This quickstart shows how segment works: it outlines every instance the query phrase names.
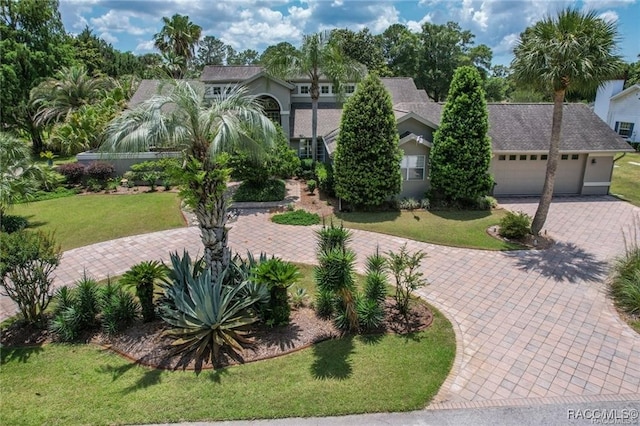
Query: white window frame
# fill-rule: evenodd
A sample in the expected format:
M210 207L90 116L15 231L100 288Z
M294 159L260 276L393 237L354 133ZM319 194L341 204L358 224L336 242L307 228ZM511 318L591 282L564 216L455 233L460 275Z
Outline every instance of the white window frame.
M327 96L331 95L332 89L332 85L324 84L320 86L320 95L323 96ZM326 89L326 93L325 91Z
M298 93L301 94L309 94L310 92L310 85L306 84L302 84L298 85Z
M300 139L299 142L299 151L298 156L302 159L313 158L312 144L312 140L310 139Z
M616 124L617 130L616 130L618 134L624 137L629 138L632 136L633 129L635 123L629 122L617 122Z
M404 181L421 181L425 180L426 168L426 155L406 155L402 157L401 164L401 168L402 176ZM417 171L421 170L420 177L412 177L411 169Z

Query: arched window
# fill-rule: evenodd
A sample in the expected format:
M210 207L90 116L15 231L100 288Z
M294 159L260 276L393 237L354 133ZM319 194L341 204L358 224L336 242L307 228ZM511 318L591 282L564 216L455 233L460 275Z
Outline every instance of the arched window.
M276 100L269 96L263 96L259 98L259 100L263 107L266 116L270 119L275 123L281 125L281 117L279 104Z

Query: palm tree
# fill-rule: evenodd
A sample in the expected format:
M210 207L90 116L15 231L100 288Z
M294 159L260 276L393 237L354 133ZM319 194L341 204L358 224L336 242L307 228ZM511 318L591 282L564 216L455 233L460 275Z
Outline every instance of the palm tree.
M586 93L592 91L605 81L620 73L622 65L621 57L616 54L618 37L615 22L608 22L596 16L595 12L582 12L573 8L567 8L559 13L557 17L548 17L523 32L514 51L515 57L512 63L513 75L519 82L532 85L553 94L554 100L550 146L544 186L538 208L531 226L531 233L538 235L546 220L551 201L558 162L562 123L563 105L566 93Z
M0 180L0 223L8 208L20 198L25 199L29 199L38 188L37 182L41 182L46 179L45 172L39 167L31 162L30 151L28 145L19 139L12 136L4 132L0 132Z
M265 61L265 67L270 74L286 80L306 76L310 81L310 93L312 104L312 156L314 163L317 159L317 117L318 101L320 94L320 87L319 82L321 77L327 78L332 82L335 93L339 96L343 93L344 83L358 81L365 73L364 66L346 56L338 44L331 40L328 31L304 36L302 47L287 55L274 55Z
M182 71L181 76L185 75L186 67L195 54L195 47L199 42L202 32L202 28L190 21L188 16L184 16L179 14L175 14L170 18L162 17L163 26L160 32L154 35L154 45L165 55L173 59L171 63L176 64L181 62L175 58L178 57L184 58L184 62L181 66Z
M172 81L162 85L158 94L134 108L126 111L112 121L107 128L107 138L102 150L109 152L139 152L148 150L151 146L172 148L182 150L185 155L181 176L182 184L181 194L187 203L194 207L201 231L201 238L205 248L205 262L211 270L211 280L217 279L230 262L230 253L227 245L228 233L225 227L227 219L227 200L225 193L229 170L221 153L242 149L259 156L263 151L261 140L270 142L275 135L274 124L264 115L261 105L255 97L247 95L244 87L236 87L229 93L213 98L210 105L204 104L204 92L185 81Z
M106 77L99 77L95 78L88 75L86 69L82 66L64 67L53 76L33 88L30 94L31 105L36 109L35 116L35 123L40 126L63 120L69 115L84 105L95 103L102 99L106 92L116 86L113 79Z

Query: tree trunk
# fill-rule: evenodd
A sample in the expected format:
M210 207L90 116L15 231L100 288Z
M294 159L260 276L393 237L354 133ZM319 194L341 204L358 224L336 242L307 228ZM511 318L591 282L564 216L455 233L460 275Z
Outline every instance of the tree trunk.
M318 96L314 96L312 95L312 158L314 166L317 160L317 124Z
M205 262L211 273L213 283L228 266L231 258L231 254L228 245L228 229L226 228L227 214L227 201L224 194L215 199L212 203L207 203L201 200L197 206L195 213L198 219L201 232L201 240L205 248L204 252Z
M563 114L563 105L565 94L565 89L561 89L555 91L550 145L545 180L541 197L531 227L531 231L533 235L539 235L546 221L552 198L559 157L559 151L561 136L561 130Z

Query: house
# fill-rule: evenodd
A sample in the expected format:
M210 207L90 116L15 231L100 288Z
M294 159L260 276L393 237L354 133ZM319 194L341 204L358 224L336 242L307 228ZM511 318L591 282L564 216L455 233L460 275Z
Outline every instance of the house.
M611 80L599 87L596 96L594 107L594 112L617 133L632 143L640 143L640 84L635 84L623 90L624 86L624 80Z
M492 141L493 153L491 170L496 182L494 195L540 195L544 181L551 128L552 104L489 104L489 135ZM566 104L564 111L561 150L555 188L555 194L607 194L609 190L615 153L631 150L629 144L599 119L585 104ZM308 79L303 78L286 81L271 77L260 66L206 66L197 85L204 85L204 98L222 94L233 85L242 84L262 102L267 115L282 126L285 133L289 135L290 145L303 158L312 158L311 135L312 113ZM401 167L403 178L401 197L422 198L429 187L428 175L429 155L433 140L433 135L439 124L443 105L430 100L424 91L418 90L411 78L383 78L382 82L391 94L403 156ZM330 161L336 147L342 109L331 82L320 81L320 97L318 103L318 147L317 158L321 161ZM129 104L134 105L153 95L159 82L147 80L143 82ZM346 85L346 97L355 91L356 83Z

